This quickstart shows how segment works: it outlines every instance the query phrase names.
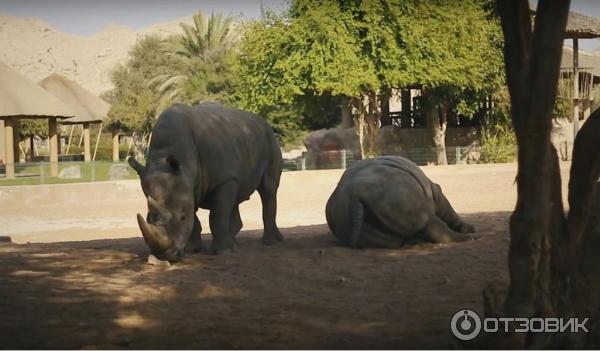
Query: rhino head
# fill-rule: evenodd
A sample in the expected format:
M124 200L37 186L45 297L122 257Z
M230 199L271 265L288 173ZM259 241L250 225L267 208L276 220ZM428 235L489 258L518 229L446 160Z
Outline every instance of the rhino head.
M147 199L148 211L146 218L138 213L137 220L145 241L154 255L158 258L172 263L180 260L183 256L185 247L192 231L195 213L194 209L193 186L185 175L185 171L175 157L168 156L152 162L150 166L144 166L132 157L127 158L128 163L140 176L142 188Z

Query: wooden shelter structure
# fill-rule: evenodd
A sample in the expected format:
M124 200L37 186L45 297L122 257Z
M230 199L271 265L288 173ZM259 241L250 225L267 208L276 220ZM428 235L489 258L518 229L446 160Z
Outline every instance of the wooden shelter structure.
M588 81L588 71L592 72L590 67L579 67L579 39L591 39L600 37L600 20L595 18L591 17L575 12L569 12L568 20L564 39L572 39L573 43L573 68L561 68L561 75L569 71L573 81L572 86L573 91L572 95L573 103L573 117L574 137L579 130L580 98L589 98L589 96L582 96L590 93L589 85L591 82L591 77ZM580 72L584 74L585 79L580 80L581 76Z
M95 160L99 142L103 127L103 121L107 115L111 106L106 102L78 84L58 74L54 73L39 82L40 86L67 105L75 114L75 117L68 120L61 121L58 123L72 126L68 144L70 145L72 137L74 125L82 125L83 129L84 161L89 162ZM90 128L91 124L100 124L99 131L93 155L91 154L90 139ZM113 133L113 159L116 151L117 160L118 162L118 134ZM114 142L115 135L117 139L116 146Z
M0 62L0 117L4 122L4 136L5 142L4 153L5 173L7 178L13 178L15 174L15 153L18 157L18 136L15 129L18 119L47 119L49 124L49 146L50 176L58 176L58 136L57 119L71 118L75 114L66 105L38 85L16 72L4 63ZM14 149L17 143L17 150Z

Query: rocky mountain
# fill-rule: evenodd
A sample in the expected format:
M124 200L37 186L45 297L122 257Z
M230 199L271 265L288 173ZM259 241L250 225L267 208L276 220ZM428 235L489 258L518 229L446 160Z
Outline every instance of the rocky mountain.
M101 31L89 37L83 37L62 32L40 19L35 17L30 18L16 17L0 12L0 60L35 82L42 80L51 73L57 73L75 81L92 92L98 95L111 88L110 77L110 71L116 64L125 62L128 56L128 51L138 39L147 34L169 35L181 32L179 23L183 22L188 23L192 22L191 16L167 22L163 22L137 31L128 27L117 25L109 25Z

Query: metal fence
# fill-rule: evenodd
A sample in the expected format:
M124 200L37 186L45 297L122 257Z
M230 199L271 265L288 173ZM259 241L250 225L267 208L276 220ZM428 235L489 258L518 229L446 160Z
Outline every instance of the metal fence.
M7 178L5 172L6 172L5 165L0 165L0 186L21 185L50 184L70 183L79 182L95 182L111 180L129 179L133 179L137 178L137 174L124 162L115 163L107 161L83 162L60 162L52 163L51 162L36 162L20 163L14 164L15 178ZM56 175L52 175L52 168L55 168Z
M125 162L115 163L107 161L83 162L63 162L53 164L58 170L58 176L51 176L51 163L47 162L19 163L15 165L15 178L6 178L4 166L0 164L0 186L17 185L50 184L81 182L94 182L124 179L137 179L137 175ZM348 150L334 150L336 151L313 152L305 152L299 157L283 159L283 171L291 171L329 169L345 169L361 158L359 153ZM478 146L471 146L467 147L446 147L446 155L448 164L466 164L471 163L494 162L482 158L482 148ZM404 150L402 155L419 165L435 164L437 160L437 153L434 147L420 147ZM564 141L557 144L558 155L560 159L566 161L571 159L572 143ZM513 160L508 159L500 162L508 162ZM514 153L514 146L512 150L505 150Z
M336 150L334 151L312 152L304 152L302 155L295 158L284 159L283 171L309 170L328 169L345 169L357 160L361 158L360 154L349 150ZM458 164L475 163L479 162L481 154L481 147L477 146L472 146L468 147L446 147L446 157L449 164ZM401 156L405 157L420 165L436 164L437 160L437 153L435 148L424 147L406 149Z

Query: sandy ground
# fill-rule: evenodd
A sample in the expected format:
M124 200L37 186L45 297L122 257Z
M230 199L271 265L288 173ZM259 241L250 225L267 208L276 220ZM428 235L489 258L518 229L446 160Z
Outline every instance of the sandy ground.
M324 206L342 171L313 171L284 173L279 194L279 224L286 239L279 245L267 248L260 243L260 202L255 196L241 207L244 229L239 238L239 252L224 256L194 255L173 266L156 266L146 264L148 251L135 226L135 212L145 212L145 204L137 182L9 188L0 190L0 235L11 235L15 242L28 244L0 244L0 338L2 348L445 348L455 345L448 326L453 313L466 308L481 311L481 291L488 283L495 282L501 289L506 286L507 221L516 199L514 182L516 164L423 167L432 180L438 182L457 211L478 228L479 240L443 245L427 244L399 250L354 250L338 246L325 225ZM563 164L563 190L566 186L569 164ZM206 245L211 235L205 235Z

